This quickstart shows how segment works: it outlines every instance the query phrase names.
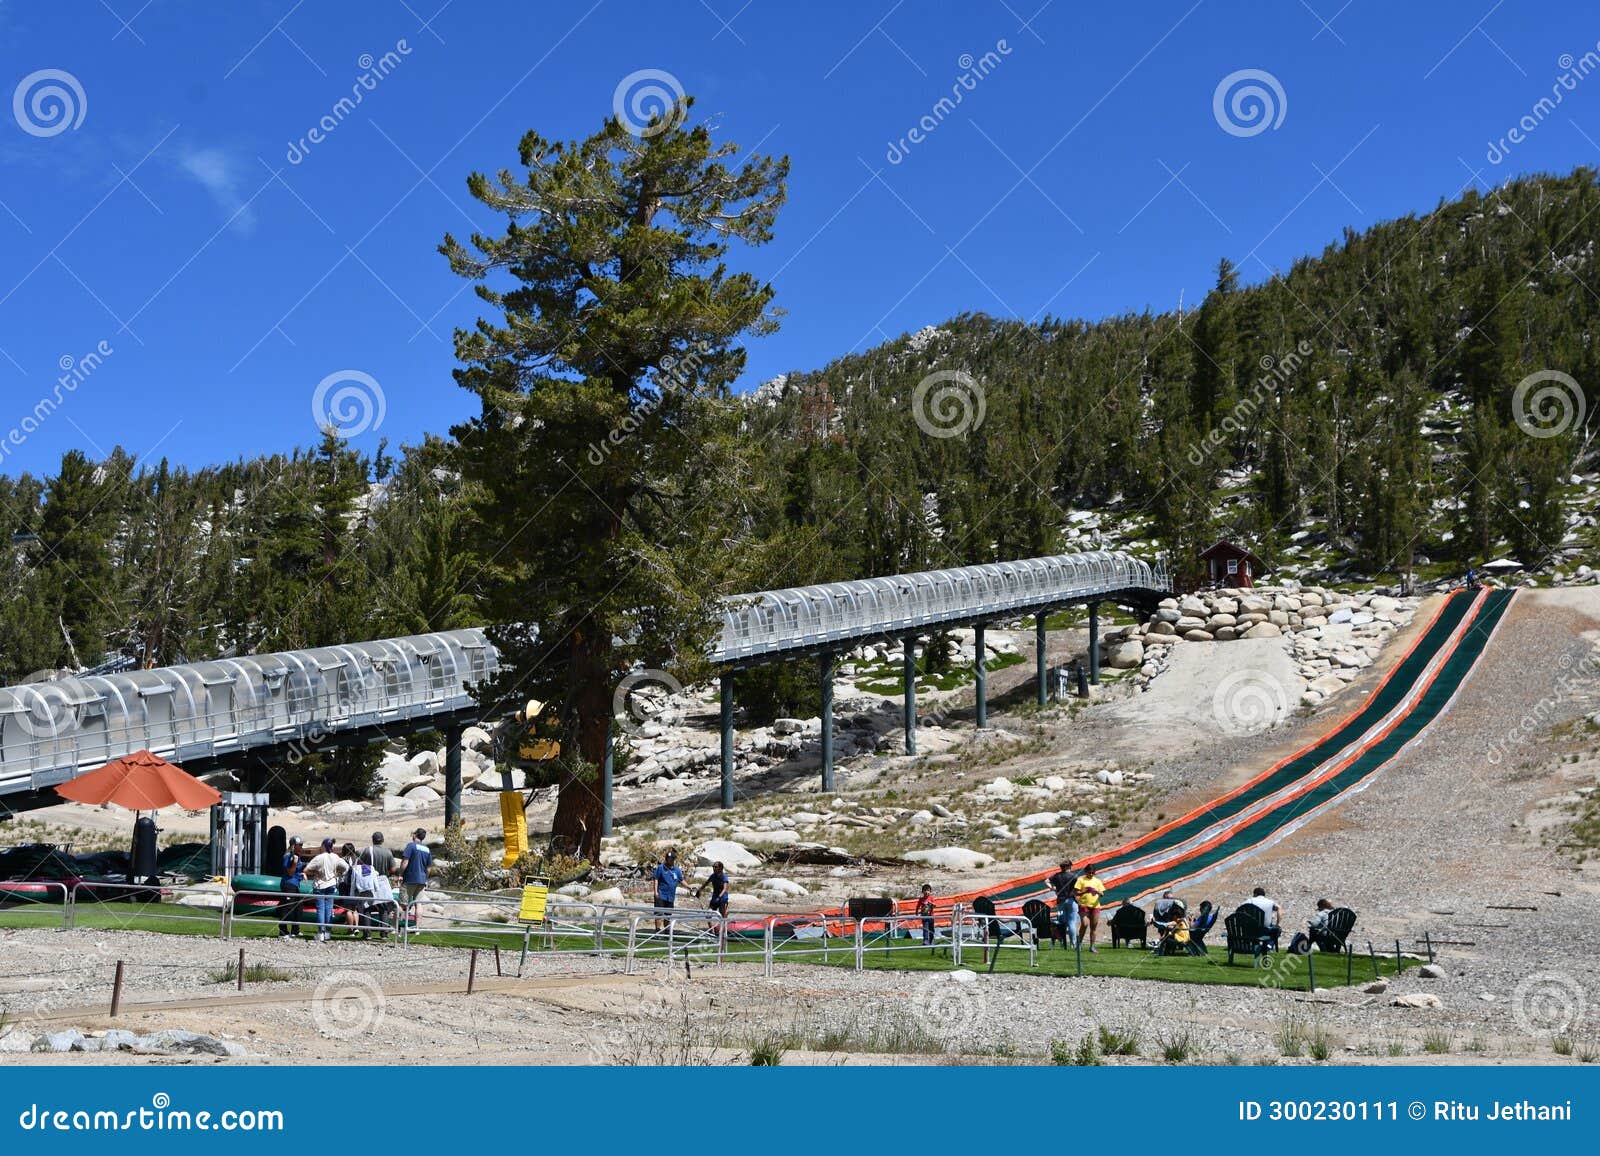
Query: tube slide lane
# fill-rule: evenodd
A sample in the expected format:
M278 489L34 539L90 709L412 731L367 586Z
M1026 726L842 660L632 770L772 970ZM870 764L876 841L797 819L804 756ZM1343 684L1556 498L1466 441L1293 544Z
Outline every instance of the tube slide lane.
M1360 789L1425 731L1451 705L1466 679L1476 665L1510 606L1515 591L1492 591L1442 671L1424 693L1418 706L1352 763L1335 774L1312 783L1282 807L1239 826L1224 839L1198 853L1168 862L1162 871L1127 874L1110 882L1106 898L1113 903L1130 900L1180 881L1196 878L1235 858L1254 852L1282 837L1353 790Z
M1445 599L1425 629L1362 704L1326 734L1239 787L1124 845L1089 857L1109 886L1104 901L1110 905L1126 902L1181 881L1194 879L1276 842L1351 791L1360 790L1450 706L1504 618L1515 591L1456 592ZM1051 899L1048 869L1003 884L935 900L942 916L953 904L984 896L992 898L1002 913L1015 913L1028 898Z
M1416 686L1438 671L1434 664L1440 653L1459 641L1473 611L1482 600L1460 592L1447 598L1428 627L1362 705L1324 736L1238 788L1125 845L1092 856L1102 875L1127 873L1135 851L1140 859L1159 857L1170 860L1176 848L1204 841L1205 832L1262 805L1308 779L1314 779L1319 769L1381 725L1415 696ZM1049 890L1045 881L1052 872L1048 870L1011 882L998 890L990 889L952 898L957 901L988 894L999 904L1016 905L1030 898L1045 898Z

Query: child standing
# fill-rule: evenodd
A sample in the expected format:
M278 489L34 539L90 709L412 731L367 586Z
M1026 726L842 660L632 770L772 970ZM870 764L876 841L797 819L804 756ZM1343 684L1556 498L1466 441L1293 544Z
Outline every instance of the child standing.
M935 928L933 891L931 884L923 883L921 892L916 908L916 912L921 918L923 944L930 947L934 945L935 939Z

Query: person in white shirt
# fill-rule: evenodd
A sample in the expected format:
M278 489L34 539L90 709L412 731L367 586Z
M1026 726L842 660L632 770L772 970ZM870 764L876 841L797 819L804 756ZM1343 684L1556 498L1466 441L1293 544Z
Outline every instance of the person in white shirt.
M1275 950L1280 932L1280 922L1281 914L1279 905L1267 896L1263 887L1256 887L1249 902L1261 911L1265 930L1271 936Z
M326 838L322 841L321 852L310 861L306 868L306 876L312 882L317 911L319 941L331 941L334 901L341 882L350 869L345 859L334 851L335 843L332 838Z
M381 939L386 938L395 921L395 903L391 880L383 867L386 863L392 871L394 863L393 855L382 846L382 840L378 837L373 845L362 851L356 870L358 878L355 887L363 895L369 898L362 937L367 938L375 926Z

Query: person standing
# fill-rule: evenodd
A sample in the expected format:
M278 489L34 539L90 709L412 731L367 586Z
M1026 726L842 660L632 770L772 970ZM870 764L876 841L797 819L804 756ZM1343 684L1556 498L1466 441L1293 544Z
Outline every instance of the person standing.
M306 868L306 876L312 883L317 910L318 929L317 940L325 942L331 940L334 903L341 883L350 869L344 858L335 851L335 841L331 838L325 838L321 845L321 852L310 861Z
M722 861L714 861L711 872L704 884L697 888L695 894L698 899L708 886L711 892L708 907L726 919L729 905L729 880Z
M393 852L389 850L385 844L383 832L376 831L372 833L370 846L364 850L362 856L363 862L369 863L377 873L392 877L396 874L396 860Z
M1079 913L1075 890L1078 877L1072 870L1070 860L1062 860L1058 872L1049 877L1047 883L1054 891L1057 902L1056 920L1064 946L1077 946Z
M1087 863L1074 884L1074 895L1083 921L1079 931L1080 939L1087 931L1090 953L1098 953L1096 944L1101 903L1106 886L1095 874L1095 866Z
M921 919L922 941L924 946L933 947L935 943L935 910L932 885L928 883L923 883L916 907L916 913Z
M721 921L717 928L719 943L726 945L727 921L730 898L729 880L722 861L713 861L711 873L703 885L694 891L697 899L708 886L712 890L708 905L711 910L720 917Z
M654 905L658 910L671 909L675 906L676 890L684 883L684 874L681 868L677 865L675 849L669 848L664 855L662 863L658 864L652 875L654 886ZM656 921L656 931L662 931L665 921L659 918Z
M420 827L413 832L413 838L402 851L401 868L403 903L408 917L426 887L433 859L426 841L426 830Z
M383 832L375 830L372 834L370 845L364 849L360 857L361 864L371 867L373 902L370 912L372 917L371 922L377 926L381 937L385 936L394 919L393 885L397 870L395 854L386 847Z
M345 913L344 921L353 934L355 929L362 924L367 906L365 899L370 892L359 892L356 886L363 881L356 870L357 862L357 852L353 843L347 841L340 849L340 854L347 864L347 871L340 884L339 891Z
M290 837L280 870L280 886L286 897L280 902L278 929L280 938L300 938L301 910L303 902L300 887L305 878L302 851L302 839L298 835Z

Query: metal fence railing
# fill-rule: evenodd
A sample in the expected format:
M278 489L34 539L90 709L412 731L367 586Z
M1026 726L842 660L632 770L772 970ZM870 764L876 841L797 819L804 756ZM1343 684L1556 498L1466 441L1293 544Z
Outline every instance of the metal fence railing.
M541 922L520 921L521 893L478 893L428 889L412 904L399 897L388 910L357 906L350 897L334 895L333 933L377 933L389 946L404 949L416 944L520 949L519 976L529 955L580 955L621 960L628 975L644 964L727 963L759 965L767 976L782 962L823 962L861 970L907 952L926 951L922 917L911 912L855 919L839 913L776 911L735 912L726 918L710 910L592 903L583 899L551 895ZM78 927L83 910L106 910L137 919L139 928L213 935L227 941L261 924L297 923L304 932L317 930L313 893L219 892L211 885L148 885L83 881L42 884L37 900L0 909L0 927L7 911L60 908L62 930ZM954 968L976 949L1026 952L1029 966L1038 966L1038 944L1031 921L1021 915L986 915L959 904L936 920L933 950L947 954ZM217 902L198 906L178 902L188 895L204 895Z

